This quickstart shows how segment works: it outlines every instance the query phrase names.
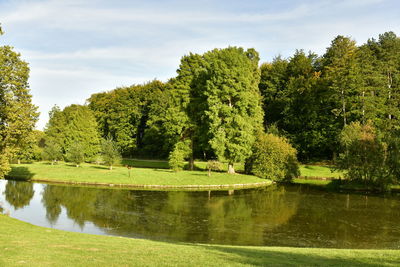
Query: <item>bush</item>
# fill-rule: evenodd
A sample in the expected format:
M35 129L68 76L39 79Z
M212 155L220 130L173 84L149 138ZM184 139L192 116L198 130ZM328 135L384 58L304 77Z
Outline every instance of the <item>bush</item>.
M67 159L71 162L75 163L77 168L85 160L84 147L79 143L73 143L69 148L69 149L67 153Z
M391 182L391 178L386 159L387 155L388 155L387 146L380 138L371 122L363 125L358 122L354 122L349 125L345 126L340 135L340 142L343 153L339 154L338 167L341 169L346 171L345 175L346 179L362 181L366 184L376 185L384 189Z
M210 160L207 162L208 176L211 176L211 171L220 171L222 170L222 166L220 162L216 160Z
M170 152L169 159L169 165L171 169L175 171L179 171L182 170L185 164L184 162L185 158L187 158L190 152L189 141L190 140L186 141L180 141L175 145L174 149Z
M61 146L54 142L48 141L42 151L42 157L44 160L48 160L52 162L51 163L52 165L58 160L62 159Z
M110 138L102 141L102 147L101 145L102 151L102 160L103 160L105 164L109 166L110 170L112 170L112 166L121 161L121 156L118 149L117 144Z
M289 144L285 138L273 135L274 134L263 134L265 133L259 135L253 147L253 152L251 157L246 162L245 168L247 173L252 173L259 177L269 179L276 181L289 181L300 175L298 163L296 156L296 150Z

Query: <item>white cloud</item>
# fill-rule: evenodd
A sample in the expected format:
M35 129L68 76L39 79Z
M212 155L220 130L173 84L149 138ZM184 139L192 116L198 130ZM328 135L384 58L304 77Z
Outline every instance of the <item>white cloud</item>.
M5 39L14 45L31 67L31 86L35 103L39 105L42 113L39 129L45 124L48 110L55 104L63 106L73 103L82 103L93 93L135 83L140 83L156 78L164 80L175 75L181 56L190 52L202 53L217 47L235 46L254 47L260 52L262 61L270 60L279 53L286 57L291 56L296 48L313 51L322 54L335 36L339 34L352 36L361 44L368 39L388 30L400 33L400 18L397 13L400 6L396 0L370 0L340 1L328 0L236 2L232 1L205 2L203 1L132 1L112 1L76 0L10 1L4 2L0 2L0 20L6 32Z

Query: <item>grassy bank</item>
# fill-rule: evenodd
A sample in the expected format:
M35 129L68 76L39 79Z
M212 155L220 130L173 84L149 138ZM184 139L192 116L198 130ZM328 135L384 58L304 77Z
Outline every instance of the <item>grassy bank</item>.
M0 266L135 266L241 266L260 265L325 266L329 265L346 266L396 266L400 261L400 252L395 250L361 250L273 247L254 247L190 244L182 243L170 243L118 237L100 236L68 232L34 226L0 214Z
M231 185L235 184L256 183L268 181L254 176L241 174L231 175L224 172L215 172L209 177L206 171L186 171L176 172L166 169L140 168L133 168L129 171L126 167L118 166L111 171L105 166L90 164L84 164L80 167L75 167L74 165L62 162L55 165L51 165L44 162L36 162L38 163L13 165L8 177L22 179L55 181L76 182L103 183L141 185L175 185L179 186L184 185L216 185L227 184Z
M302 177L316 177L333 178L337 178L342 177L342 179L344 175L343 172L336 170L331 166L311 165L301 165L300 168L300 172Z

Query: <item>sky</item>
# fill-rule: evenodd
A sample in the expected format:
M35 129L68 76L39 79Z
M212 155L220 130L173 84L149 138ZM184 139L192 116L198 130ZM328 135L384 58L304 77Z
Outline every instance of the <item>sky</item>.
M41 114L37 125L37 129L43 129L48 121L48 113L55 104L62 108L71 104L84 104L91 94L111 90L117 87L139 84L155 79L165 81L175 76L181 57L189 53L203 53L212 49L233 46L241 46L245 48L254 48L260 53L261 63L271 61L279 55L285 58L291 57L297 48L323 55L332 40L338 35L350 36L360 45L386 31L393 31L400 36L400 0L283 0L277 1L263 0L248 1L225 0L214 1L210 0L149 0L145 1L111 0L0 0L0 22L5 33L0 39L0 45L12 45L30 65L30 87L34 105L38 106Z

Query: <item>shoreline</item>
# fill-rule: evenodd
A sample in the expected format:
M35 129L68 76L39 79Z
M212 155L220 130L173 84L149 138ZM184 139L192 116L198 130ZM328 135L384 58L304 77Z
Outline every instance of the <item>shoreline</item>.
M63 265L67 262L71 265L81 265L84 261L86 265L107 266L126 266L137 265L150 266L154 265L167 266L185 266L189 265L196 266L238 266L293 265L293 261L300 266L319 266L323 265L340 266L376 266L380 265L391 266L400 260L399 251L394 249L349 249L294 247L260 246L243 246L174 242L166 242L153 240L79 233L60 230L38 226L0 214L0 239L4 245L2 249L3 253L0 261L0 265L11 266L21 264L37 266L42 264L58 266Z
M143 184L133 184L111 183L92 182L64 181L60 180L40 179L28 179L25 177L6 177L6 180L23 181L35 182L42 183L50 184L73 185L90 186L106 188L137 189L172 189L195 190L209 190L213 189L217 190L230 189L243 189L256 188L268 186L274 184L275 182L268 180L264 182L251 183L235 184L221 184L199 185L165 185Z

